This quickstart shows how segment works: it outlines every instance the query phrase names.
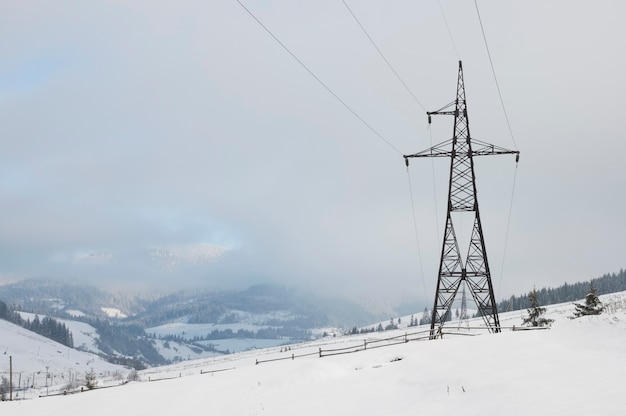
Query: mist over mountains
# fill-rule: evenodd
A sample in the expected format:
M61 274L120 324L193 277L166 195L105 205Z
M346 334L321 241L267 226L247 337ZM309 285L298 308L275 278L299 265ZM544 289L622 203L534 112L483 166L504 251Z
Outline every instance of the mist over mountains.
M374 297L352 300L336 296L324 295L300 288L273 284L257 284L244 289L212 289L204 288L177 290L159 289L106 288L59 280L28 279L19 281L6 282L0 285L0 300L22 316L24 322L53 318L73 332L75 348L96 354L110 362L140 368L207 356L220 355L252 349L291 344L306 341L330 334L341 334L355 328L409 316L419 318L429 316L428 307L418 302L392 305ZM538 288L540 304L561 303L581 299L589 286L589 281L567 284L555 288ZM626 290L626 273L623 269L616 273L605 274L592 281L600 295ZM498 308L500 313L529 307L527 295L523 294L499 301ZM167 259L170 255L166 250L158 255Z
M170 291L164 290L127 291L105 289L55 280L42 280L30 279L7 284L0 286L0 299L18 311L65 320L77 321L90 325L97 334L95 352L114 362L130 360L149 366L167 364L173 357L165 357L160 352L164 342L173 342L190 348L198 353L205 352L222 354L263 345L281 345L310 339L321 334L320 328L342 328L365 325L374 321L387 320L392 316L388 307L376 310L349 300L316 294L299 289L267 284L252 286L244 290L217 290L205 289ZM181 354L176 359L183 359Z

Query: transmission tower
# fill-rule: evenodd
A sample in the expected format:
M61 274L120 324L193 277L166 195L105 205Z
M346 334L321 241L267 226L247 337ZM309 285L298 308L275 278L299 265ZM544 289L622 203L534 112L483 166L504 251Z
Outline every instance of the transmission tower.
M506 154L516 154L516 162L519 162L519 151L508 150L491 144L472 139L470 134L462 66L462 62L459 63L456 100L434 112L427 112L429 124L433 115L454 115L453 138L420 152L410 155L404 155L406 165L409 166L409 158L430 157L447 157L451 158L447 213L434 305L432 312L430 333L431 339L441 335L444 323L448 320L451 308L460 286L464 282L468 288L485 323L490 332L500 332L500 326L479 212L474 167L474 156L480 156ZM473 213L473 223L467 256L465 262L461 257L453 220L452 213Z
M466 286L467 285L462 285L461 304L461 309L458 322L458 329L460 329L463 324L465 324L469 330L469 319L467 309Z

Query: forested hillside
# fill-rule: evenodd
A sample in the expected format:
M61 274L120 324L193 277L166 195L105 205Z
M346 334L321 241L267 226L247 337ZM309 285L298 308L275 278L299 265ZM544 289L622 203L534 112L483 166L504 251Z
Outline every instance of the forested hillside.
M566 283L556 288L542 288L537 290L540 305L546 305L577 301L584 298L588 292L591 281L596 290L598 295L618 292L626 290L626 270L622 269L617 273L606 274L598 278L571 284ZM497 311L504 312L523 309L530 307L530 302L527 294L519 296L512 296L508 299L499 302Z
M6 302L0 301L0 318L8 321L38 334L44 336L69 347L73 347L73 338L72 334L65 324L61 323L50 317L45 317L40 320L39 316L36 315L32 321L29 319L25 320L17 313L7 306Z

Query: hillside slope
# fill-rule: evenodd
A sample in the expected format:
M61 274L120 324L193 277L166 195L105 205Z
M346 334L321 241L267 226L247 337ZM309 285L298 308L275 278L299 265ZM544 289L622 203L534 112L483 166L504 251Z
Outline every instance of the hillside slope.
M552 329L539 331L508 331L495 335L467 332L462 336L449 336L442 340L411 342L353 353L319 358L317 351L348 347L346 352L375 341L376 337L402 336L405 331L332 338L294 346L289 352L276 348L188 362L141 372L141 382L133 382L121 387L63 396L1 404L2 409L15 416L43 413L50 415L80 414L87 411L94 416L117 414L147 415L183 413L200 411L223 415L398 415L449 415L608 414L623 414L622 382L626 361L623 346L626 342L626 292L601 297L611 307L605 314L571 320L572 304L564 304L548 307L548 317L555 319ZM503 325L520 324L523 312L502 314ZM254 364L260 359L287 358L311 353L306 357Z
M100 377L104 378L109 377L123 378L130 370L122 366L111 364L93 354L72 349L6 321L0 319L0 376L9 379L9 357L12 357L13 365L13 381L17 390L21 387L32 386L30 394L45 394L44 386L55 386L55 389L61 389L72 383L80 384L84 379L84 374L92 370Z

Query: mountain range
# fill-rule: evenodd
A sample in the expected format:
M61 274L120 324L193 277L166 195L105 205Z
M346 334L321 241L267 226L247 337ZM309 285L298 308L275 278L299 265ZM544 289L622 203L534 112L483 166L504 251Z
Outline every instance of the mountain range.
M272 285L256 285L243 290L199 290L134 292L113 291L86 285L56 280L24 280L0 286L0 299L24 315L24 319L44 316L56 319L70 327L80 324L88 325L94 336L91 340L82 342L74 335L76 348L96 353L110 361L140 367L160 365L189 358L228 353L271 345L282 345L314 338L333 329L364 325L374 321L387 320L391 317L386 313L372 313L364 306L347 300L318 295L292 288Z

